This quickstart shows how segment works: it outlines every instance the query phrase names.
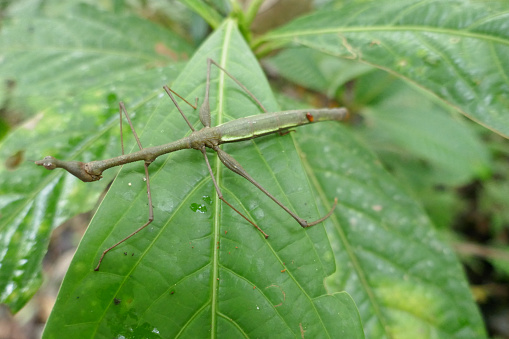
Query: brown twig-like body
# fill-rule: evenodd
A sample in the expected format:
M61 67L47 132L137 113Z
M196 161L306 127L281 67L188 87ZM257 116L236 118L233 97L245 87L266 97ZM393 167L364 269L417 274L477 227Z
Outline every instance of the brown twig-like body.
M292 128L302 125L321 121L344 120L347 116L347 110L343 108L300 110L296 110L261 114L234 120L211 128L211 122L209 102L210 72L211 65L213 64L223 71L251 96L264 111L266 111L262 105L247 88L220 66L212 60L208 59L206 92L204 101L200 108L200 120L204 126L201 130L195 130L178 105L172 94L172 90L165 86L165 90L174 103L192 131L190 135L167 144L143 148L126 111L124 105L120 102L120 118L124 112L140 150L129 154L124 154L122 138L122 155L117 157L85 163L77 161L62 161L50 156L35 162L49 170L60 168L64 169L84 182L89 182L101 179L103 171L116 166L138 161L143 161L147 180L147 190L149 202L149 218L145 224L129 235L104 251L95 270L98 270L105 254L149 225L154 219L151 196L148 167L158 156L184 149L195 149L202 152L219 198L262 233L266 239L268 236L261 228L225 200L216 181L206 154L206 147L216 151L221 161L226 167L248 180L288 213L303 227L309 227L320 223L331 215L337 203L337 198L334 202L334 205L327 215L313 222L308 222L298 216L284 205L257 182L247 172L233 157L219 148L221 144L241 141L255 138L274 133L283 134Z

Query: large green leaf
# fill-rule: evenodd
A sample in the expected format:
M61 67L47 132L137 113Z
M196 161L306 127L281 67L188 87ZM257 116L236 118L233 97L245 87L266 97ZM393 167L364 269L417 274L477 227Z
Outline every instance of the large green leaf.
M176 75L175 56L192 53L192 48L177 36L154 25L131 16L113 15L98 11L88 6L80 6L66 16L54 18L35 18L25 21L15 19L3 28L0 37L0 82L14 84L8 99L10 103L9 109L19 110L24 116L37 115L8 136L0 145L0 235L0 300L8 304L15 313L24 305L40 285L40 265L48 243L51 231L70 217L93 208L99 196L115 173L106 173L104 181L83 189L79 181L61 172L45 175L31 162L49 154L67 160L77 159L86 160L120 155L118 128L118 99L129 98L131 107L159 94L163 84Z
M64 16L55 18L37 17L28 21L16 18L2 30L0 41L2 48L2 57L0 65L0 79L3 83L8 80L13 81L12 99L24 102L28 100L32 110L41 110L51 103L64 101L66 97L78 96L84 89L88 91L94 88L99 88L104 91L105 84L114 84L121 87L123 83L132 81L153 69L187 58L192 50L184 40L173 33L144 20L127 15L114 15L102 12L83 4ZM2 90L1 95L9 93ZM118 94L118 89L111 90ZM2 102L7 98L1 97Z
M508 1L494 1L486 2L470 0L426 1L405 0L399 1L354 2L336 9L327 9L296 20L284 27L262 37L259 43L268 42L277 46L290 42L297 43L344 58L361 61L395 74L427 90L479 123L505 136L509 136L509 59L505 57L509 52L509 31L507 27L509 8Z
M328 209L327 197L338 196L340 203L335 213L325 224L336 259L336 273L326 280L329 291L348 291L358 306L366 336L372 338L485 338L482 319L473 301L460 265L453 251L441 240L418 204L409 197L383 169L377 159L368 151L357 143L346 128L333 124L316 124L299 130L297 134L298 143L306 169L318 197L317 203Z
M165 337L265 337L269 335L280 338L305 335L311 337L333 337L340 331L350 338L364 337L353 301L344 293L327 295L323 281L335 268L332 251L322 225L304 230L281 209L242 178L226 169L210 154L211 164L218 183L227 199L262 227L271 236L268 240L224 204L219 203L210 177L200 152L189 150L170 154L150 165L150 174L155 220L149 227L107 254L98 273L93 270L103 250L121 239L144 223L148 212L141 164L126 165L117 177L82 240L61 289L59 297L45 330L45 338L66 337L80 331L85 337L140 336ZM308 220L320 217L291 137L275 135L254 141L225 145L223 149L235 156L258 181L289 207ZM238 32L234 21L229 20L212 35L189 62L172 87L191 101L196 97L202 98L205 90L206 58L212 58L233 74L258 97L269 111L277 111L277 105L257 62ZM213 125L259 112L259 108L238 86L213 67L211 89ZM143 112L148 121L140 137L145 146L162 144L190 133L189 129L167 97L159 97ZM185 107L194 128L201 127L196 112Z

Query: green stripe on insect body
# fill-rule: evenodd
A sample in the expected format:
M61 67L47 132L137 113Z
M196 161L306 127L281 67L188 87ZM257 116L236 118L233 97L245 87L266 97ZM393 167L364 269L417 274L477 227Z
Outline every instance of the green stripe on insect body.
M254 138L268 134L286 130L298 126L320 121L344 120L348 112L343 108L334 108L332 109L293 110L279 112L260 114L234 120L220 125L216 127L220 133L222 143L232 142Z

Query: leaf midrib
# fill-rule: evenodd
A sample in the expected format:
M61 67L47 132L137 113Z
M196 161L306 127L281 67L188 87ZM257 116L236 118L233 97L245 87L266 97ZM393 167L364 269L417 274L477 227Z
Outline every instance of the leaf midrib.
M332 28L320 29L296 30L286 33L270 33L261 39L267 41L273 40L298 37L303 36L339 33L368 33L397 32L406 33L410 32L429 33L435 33L444 35L478 39L485 41L491 41L506 45L509 45L509 39L505 39L491 35L471 32L467 30L449 29L432 26L413 26L409 25L397 26L389 26L383 25L385 26L353 27L341 26Z

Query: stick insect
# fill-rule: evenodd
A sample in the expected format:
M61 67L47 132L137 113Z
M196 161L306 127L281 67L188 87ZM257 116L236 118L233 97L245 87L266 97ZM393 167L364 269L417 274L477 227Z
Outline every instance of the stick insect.
M307 228L322 222L332 214L337 204L337 197L333 206L327 214L316 221L308 222L289 209L257 182L235 159L220 148L220 144L243 141L275 133L285 134L292 128L314 122L336 120L343 120L347 115L346 108L296 110L268 113L259 100L237 79L209 57L207 61L207 72L205 96L199 110L199 118L204 127L199 130L195 129L179 106L173 95L174 94L195 109L197 108L168 87L163 87L192 131L190 135L176 141L162 145L143 148L123 103L119 102L119 108L122 155L113 158L85 163L77 161L64 161L48 156L34 163L49 170L62 168L86 183L102 179L102 172L109 168L133 162L140 161L144 162L149 211L149 216L147 222L133 232L104 251L101 256L97 265L94 270L98 271L105 256L108 252L135 235L149 225L154 219L148 167L158 156L184 149L197 149L203 154L205 162L219 199L257 229L267 239L268 235L255 223L232 205L225 199L219 187L214 175L206 153L206 148L212 149L217 153L220 160L228 169L245 178L271 199L299 223L300 227ZM229 77L250 96L265 113L257 115L241 118L212 127L209 100L211 65L216 66ZM122 130L122 112L125 116L140 150L129 154L124 153Z

